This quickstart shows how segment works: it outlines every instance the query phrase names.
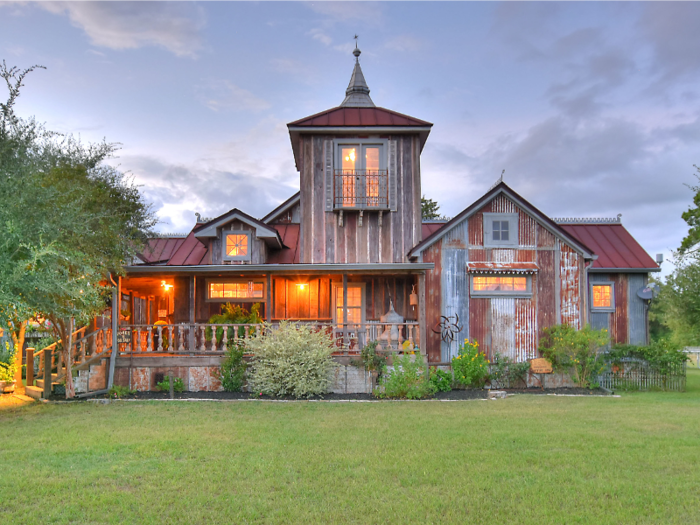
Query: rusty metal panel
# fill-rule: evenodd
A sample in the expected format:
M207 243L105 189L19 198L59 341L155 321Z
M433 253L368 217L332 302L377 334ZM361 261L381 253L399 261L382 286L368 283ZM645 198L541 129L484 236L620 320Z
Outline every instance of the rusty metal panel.
M491 347L491 315L490 298L476 298L472 297L470 301L469 310L469 337L472 341L476 341L479 343L481 350L492 358Z
M469 261L488 261L487 256L486 250L484 249L470 249L469 252Z
M629 334L629 344L643 345L647 344L647 308L645 302L637 296L637 291L647 284L647 274L628 274L628 304Z
M517 256L517 262L522 263L536 263L537 259L537 254L536 250L532 249L522 249L517 251L516 258Z
M432 330L440 320L441 300L441 275L442 271L441 262L442 240L439 240L428 248L423 253L423 262L431 262L435 264L435 268L426 272L426 342L427 346L426 350L429 362L441 362L441 336Z
M483 246L483 213L480 211L470 217L468 222L469 242L470 246Z
M538 223L529 215L519 208L517 208L519 215L518 225L519 229L519 236L518 241L520 246L534 248L538 242L536 241L537 235Z
M502 194L500 194L491 201L492 205L491 211L495 213L516 213L518 210L514 202Z
M568 324L573 327L580 328L580 306L581 302L580 293L580 272L579 255L566 245L561 245L560 250L560 297L561 319L561 324Z
M519 298L515 299L515 359L520 362L537 357L538 337L536 288L533 287L533 298Z
M537 283L533 283L533 288L537 288L537 307L538 335L545 328L555 325L557 320L556 310L555 287L555 259L554 252L550 250L537 251L537 260L539 271L537 275L533 277Z
M555 236L544 228L538 225L537 230L537 248L553 248L555 245Z
M513 248L499 248L497 249L491 249L491 256L490 261L494 262L505 263L514 263L517 259L517 254L518 250Z
M441 341L441 361L448 361L457 355L460 342L468 337L469 301L469 278L466 270L468 259L468 250L466 249L468 237L468 225L466 220L446 233L442 240L441 267L441 314L450 318L458 316L462 331L458 333L458 339L452 342L446 341Z
M614 284L614 289L615 311L612 318L611 327L611 341L614 343L625 343L628 341L627 332L628 327L627 316L628 294L628 287L627 274L610 274L611 280Z
M512 359L516 359L515 344L515 299L506 297L493 297L490 299L491 313L491 352L493 356L496 353L507 356Z

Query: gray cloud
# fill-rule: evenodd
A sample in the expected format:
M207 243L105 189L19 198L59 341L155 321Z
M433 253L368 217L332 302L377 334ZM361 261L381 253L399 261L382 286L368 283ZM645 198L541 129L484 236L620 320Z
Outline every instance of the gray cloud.
M217 216L233 208L238 208L255 217L262 217L298 190L294 187L266 177L256 176L246 171L229 171L205 167L203 163L198 162L193 165L180 165L169 163L153 157L141 155L127 155L120 158L120 168L127 169L134 177L136 183L142 185L141 190L146 199L151 202L161 222L157 228L163 231L189 231L195 222L194 212L199 212L204 218Z
M261 111L269 109L271 106L268 102L256 96L251 92L240 87L226 80L210 80L197 86L196 89L197 97L200 102L210 109L217 112L226 110L237 111Z
M65 14L69 17L73 25L84 30L93 45L115 49L132 49L152 45L162 47L179 56L195 57L201 48L200 31L205 25L204 10L200 7L189 3L143 2L47 2L38 5L53 13Z

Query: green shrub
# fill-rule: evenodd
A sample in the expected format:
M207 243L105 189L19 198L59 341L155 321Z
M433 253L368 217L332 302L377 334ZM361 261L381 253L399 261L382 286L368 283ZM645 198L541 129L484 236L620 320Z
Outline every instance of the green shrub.
M495 353L494 358L489 367L489 380L492 387L505 388L511 388L519 384L526 385L526 377L531 364L527 361L521 362L516 362L512 360L507 356Z
M4 348L0 348L0 381L7 382L13 382L15 379L15 375L17 366L15 359L15 350L14 345L11 345L9 341L5 341Z
M430 371L429 380L435 392L444 392L451 391L452 389L453 378L452 374L446 371L438 369L435 367L431 367Z
M240 392L245 384L245 375L247 364L243 358L245 351L245 345L241 340L230 344L227 348L227 352L220 369L217 375L225 391L232 392Z
M210 324L261 324L263 321L260 312L261 307L260 303L253 304L249 312L244 308L238 305L234 305L230 303L226 303L222 308L222 312L211 317L208 322ZM229 328L227 331L227 345L233 344L235 340L235 331ZM223 327L217 327L216 332L216 343L220 345L223 340ZM213 331L211 327L205 328L205 340L212 341ZM245 336L245 327L240 326L237 331L239 339ZM249 335L253 335L255 332L254 326L249 329Z
M113 385L108 392L108 397L116 399L126 397L126 396L135 394L136 390L129 389L128 387L117 385ZM169 386L168 389L169 391Z
M322 394L327 392L332 382L331 375L337 364L331 356L335 349L332 339L327 333L308 325L297 325L287 322L282 322L277 329L266 329L247 341L246 349L253 354L248 381L253 392L277 396L293 396L299 398Z
M425 363L421 354L404 354L401 356L395 355L393 359L393 369L378 382L378 387L375 391L375 396L383 398L416 399L427 398L435 393L434 387L430 381L428 372Z
M594 330L588 325L578 331L568 324L552 326L544 329L540 341L539 350L542 356L551 361L554 371L566 371L577 386L593 388L598 386L596 377L605 367L601 352L609 342L609 337L606 329Z
M386 370L387 355L385 353L377 351L378 341L372 341L364 346L360 354L360 359L351 361L352 365L364 368L367 372L377 372L377 380L382 377L383 374Z
M185 391L185 386L182 378L176 377L178 378L174 378L173 385L174 392L181 393ZM160 382L156 385L157 390L164 392L169 392L170 388L170 379L167 375L164 380Z
M488 374L488 366L489 362L484 353L479 351L479 346L477 341L472 342L466 339L459 349L458 355L452 359L452 367L455 381L466 387L482 388L486 381Z

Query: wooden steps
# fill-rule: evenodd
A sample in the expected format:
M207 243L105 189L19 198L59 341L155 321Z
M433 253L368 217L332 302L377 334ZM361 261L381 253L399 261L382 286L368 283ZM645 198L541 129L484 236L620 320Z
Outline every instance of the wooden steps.
M43 386L42 388L35 386L26 386L25 389L25 395L37 400L41 400L43 396Z

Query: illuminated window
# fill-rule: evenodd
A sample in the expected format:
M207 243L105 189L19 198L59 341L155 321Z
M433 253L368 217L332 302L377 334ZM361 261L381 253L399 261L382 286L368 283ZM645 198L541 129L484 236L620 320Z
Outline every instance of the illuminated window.
M337 144L337 152L334 185L334 208L374 209L384 209L388 207L388 174L384 140L377 140L378 143L364 143L360 141L353 143L342 142Z
M484 246L497 247L516 247L518 244L518 213L483 213L483 224Z
M601 282L591 283L591 309L595 311L614 311L615 308L614 303L614 290L613 283L609 282L599 283Z
M347 302L347 321L349 325L360 325L363 321L363 287L360 285L351 285L349 284L347 288L348 293ZM335 318L337 323L343 323L343 287L339 285L335 289Z
M475 275L471 277L471 287L473 295L529 295L531 292L531 276L501 275L495 276L489 275L485 276L479 275Z
M251 259L250 247L250 235L248 232L234 231L223 232L222 238L223 260L240 261L247 261Z
M264 282L246 281L208 281L208 298L211 300L237 301L256 300L260 300L264 299Z

